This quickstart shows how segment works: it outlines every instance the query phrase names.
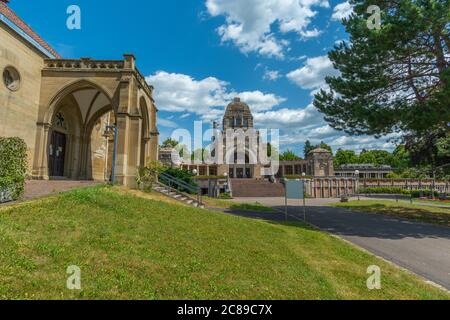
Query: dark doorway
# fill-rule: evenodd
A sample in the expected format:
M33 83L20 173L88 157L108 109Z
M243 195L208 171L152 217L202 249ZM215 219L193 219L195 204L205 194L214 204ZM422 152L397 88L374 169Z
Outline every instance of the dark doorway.
M251 169L250 168L246 168L245 170L246 174L246 178L251 178Z
M54 177L60 177L64 176L64 167L66 148L66 135L55 131L52 132L52 133L49 151L49 176Z

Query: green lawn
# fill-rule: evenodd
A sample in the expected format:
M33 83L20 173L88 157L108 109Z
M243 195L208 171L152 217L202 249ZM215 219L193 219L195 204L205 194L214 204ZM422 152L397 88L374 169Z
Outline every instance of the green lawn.
M376 200L368 200L366 201L352 201L348 203L343 203L333 204L333 206L346 208L350 210L383 214L393 217L403 218L411 220L442 225L450 227L450 209L421 205L413 205L403 202Z
M74 191L49 198L0 209L0 298L17 299L258 299L450 299L450 295L397 268L374 257L332 236L300 224L285 225L233 216L139 197L106 186ZM66 268L71 265L80 266L82 274L82 291L70 291L66 289ZM369 291L366 286L366 271L369 265L379 265L382 270L382 290Z
M415 203L430 204L442 206L446 206L450 207L450 202L446 202L437 200L433 201L434 200L422 200L414 199L413 202Z
M254 203L241 203L235 202L231 200L227 200L204 197L203 201L208 207L215 208L228 209L244 211L268 212L270 213L275 212L272 208L268 207L256 202Z

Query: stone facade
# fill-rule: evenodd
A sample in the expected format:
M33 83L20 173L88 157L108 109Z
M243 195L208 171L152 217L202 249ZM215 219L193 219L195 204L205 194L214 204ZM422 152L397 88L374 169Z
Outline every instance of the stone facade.
M226 175L230 178L245 179L265 179L271 175L264 173L276 170L273 175L279 178L289 176L295 176L334 177L334 172L333 157L332 153L327 150L318 148L312 151L305 160L293 161L283 161L279 162L278 169L273 163L265 165L260 162L261 156L267 152L264 143L260 144L260 132L254 129L254 122L250 107L238 98L235 98L227 107L223 119L221 136L223 140L223 161L210 165L199 163L169 163L170 155L173 151L165 149L161 155L160 160L167 165L172 166L180 166L185 169L192 171L196 170L199 176L222 176ZM241 133L244 137L245 141L238 142L236 138ZM245 149L245 156L239 159L236 154L238 149L241 155ZM249 141L253 141L257 147L255 148L249 147ZM218 130L216 123L213 128ZM260 146L264 146L263 151ZM221 155L216 155L216 159ZM226 145L231 142L230 146Z
M0 70L3 74L3 81L0 85L0 136L23 138L28 146L30 174L34 179L47 179L58 178L107 180L111 178L114 143L114 127L117 127L117 143L116 182L128 186L135 186L136 169L150 160L158 160L158 148L157 109L152 97L153 91L137 68L134 55L125 54L123 60L92 60L87 58L70 60L62 59L1 1L0 6Z

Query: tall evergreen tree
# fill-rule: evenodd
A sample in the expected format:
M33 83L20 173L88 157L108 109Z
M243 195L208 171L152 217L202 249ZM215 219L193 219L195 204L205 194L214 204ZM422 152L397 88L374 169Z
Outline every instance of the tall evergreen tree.
M313 150L314 150L315 147L313 146L309 140L308 139L305 143L304 148L304 158L306 159L309 153Z
M335 47L329 54L330 59L341 74L335 77L329 77L325 80L331 90L321 90L315 97L314 105L325 115L325 119L333 128L355 134L385 135L395 132L410 136L417 137L435 130L448 129L450 117L450 0L351 0L355 13L342 21L350 37L349 43L343 42ZM378 5L381 10L381 29L369 29L367 23L369 16L367 10L370 5Z

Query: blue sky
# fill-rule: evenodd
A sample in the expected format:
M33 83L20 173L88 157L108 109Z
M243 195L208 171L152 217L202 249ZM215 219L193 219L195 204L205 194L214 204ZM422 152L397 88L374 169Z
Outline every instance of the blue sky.
M394 147L385 140L378 140L372 137L349 137L328 127L321 114L311 106L313 92L324 86L324 76L336 73L326 55L336 42L347 38L339 19L351 12L350 6L343 0L177 0L155 1L129 0L125 2L117 0L25 1L12 0L9 6L65 58L91 57L98 59L121 59L124 53L133 53L137 59L139 69L155 87L155 98L159 110L159 128L164 140L176 128L192 129L194 120L203 120L207 128L213 119L220 119L226 104L235 96L239 96L252 107L257 126L261 128L280 128L282 150L289 148L301 155L304 141L308 139L317 144L322 140L337 148L360 150L364 148L378 148L389 149ZM67 8L74 4L81 8L81 30L69 30L66 26Z

